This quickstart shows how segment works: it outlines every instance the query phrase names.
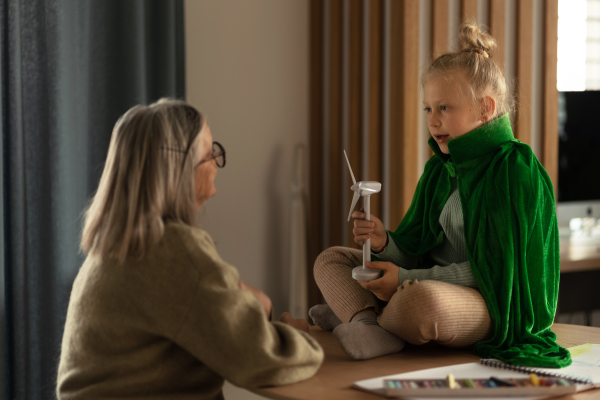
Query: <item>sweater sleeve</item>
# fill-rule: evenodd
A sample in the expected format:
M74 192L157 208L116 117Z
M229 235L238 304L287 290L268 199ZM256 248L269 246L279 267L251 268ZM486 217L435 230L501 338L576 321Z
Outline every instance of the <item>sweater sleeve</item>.
M212 264L212 271L207 274L198 274L196 290L191 299L184 320L176 333L175 341L222 377L241 387L255 387L288 384L309 378L316 373L324 357L323 350L313 337L286 324L278 322L269 322L261 304L250 291L239 289L238 284L239 280L237 270L220 259L214 250L213 254L205 254L198 252L190 256L191 262L205 265Z
M436 280L473 288L478 288L477 282L472 272L469 261L459 263L455 263L445 266L437 265L431 268L425 269L417 269L418 261L418 257L409 255L400 249L397 245L391 238L388 231L388 245L381 253L375 254L378 260L392 262L399 267L399 282L400 286L405 280Z
M416 268L418 261L418 257L409 255L400 249L391 237L389 232L387 232L388 240L388 244L381 253L371 253L380 261L386 261L391 262L396 265L400 267L409 268Z

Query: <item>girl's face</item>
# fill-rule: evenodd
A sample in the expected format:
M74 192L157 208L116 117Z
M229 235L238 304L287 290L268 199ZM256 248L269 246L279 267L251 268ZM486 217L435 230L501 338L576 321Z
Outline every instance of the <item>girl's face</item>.
M450 80L448 75L435 75L428 80L424 85L424 104L427 115L427 121L430 134L434 137L443 153L449 154L448 143L451 140L461 136L481 126L486 118L482 118L481 111L478 107L473 106L467 97L464 93L462 76L450 76Z
M214 182L218 168L214 159L195 166L195 198L196 208L198 212L203 203L209 198L215 195L217 191ZM197 142L197 154L199 154L199 159L195 162L198 163L211 157L212 155L212 148L213 138L209 125L205 124L200 133Z

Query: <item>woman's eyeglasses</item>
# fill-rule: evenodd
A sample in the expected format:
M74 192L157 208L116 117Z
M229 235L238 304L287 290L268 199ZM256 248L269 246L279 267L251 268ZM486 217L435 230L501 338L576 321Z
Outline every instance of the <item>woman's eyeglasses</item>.
M226 160L225 155L225 151L222 145L215 141L212 145L212 155L208 158L201 161L196 165L196 167L208 161L215 160L217 167L222 168L225 166Z

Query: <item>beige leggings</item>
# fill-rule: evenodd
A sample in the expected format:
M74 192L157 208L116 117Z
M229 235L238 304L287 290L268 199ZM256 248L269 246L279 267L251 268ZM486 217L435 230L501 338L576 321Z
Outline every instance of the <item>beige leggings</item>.
M362 251L343 247L332 247L320 254L315 263L314 272L316 281L327 303L342 322L348 322L359 312L372 307L378 315L378 323L385 329L412 344L423 344L432 340L447 347L469 347L491 335L491 320L484 300L478 290L449 283L431 280L421 281L404 281L384 308L373 293L363 288L351 276L351 269L362 264Z

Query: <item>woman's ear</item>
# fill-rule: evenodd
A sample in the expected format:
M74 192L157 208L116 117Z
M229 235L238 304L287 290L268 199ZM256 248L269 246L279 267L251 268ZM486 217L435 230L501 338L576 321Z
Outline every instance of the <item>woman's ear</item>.
M486 122L490 120L495 114L496 108L496 104L495 99L489 96L486 96L481 102L481 113L480 117L481 121Z

